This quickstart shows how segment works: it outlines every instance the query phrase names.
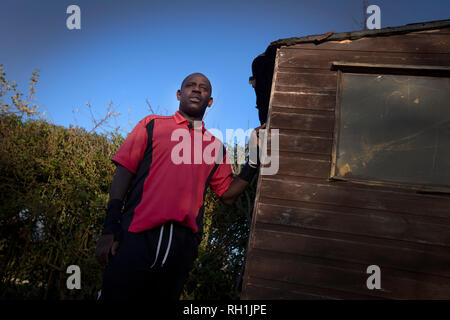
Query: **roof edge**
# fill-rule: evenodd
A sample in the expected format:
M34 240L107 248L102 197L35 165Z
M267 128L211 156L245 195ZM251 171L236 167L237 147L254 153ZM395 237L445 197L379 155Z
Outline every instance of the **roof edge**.
M418 31L450 27L450 19L442 20L427 22L408 24L403 26L393 27L388 27L380 29L334 33L334 31L319 35L313 35L302 37L284 38L271 42L267 49L274 47L289 46L302 43L315 43L317 44L329 41L354 40L366 37L381 36L385 35L402 34Z

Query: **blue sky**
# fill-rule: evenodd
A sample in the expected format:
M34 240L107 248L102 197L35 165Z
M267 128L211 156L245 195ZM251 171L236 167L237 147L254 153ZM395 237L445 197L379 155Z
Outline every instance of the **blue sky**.
M104 113L110 100L114 101L115 110L122 113L117 122L125 134L141 119L149 114L146 102L147 98L154 109L172 114L179 108L175 93L185 76L193 72L203 72L212 82L215 102L204 120L207 128L231 129L255 127L259 125L254 90L248 83L253 59L265 50L272 41L282 38L320 34L333 30L337 32L360 30L354 20L362 21L362 0L308 0L265 0L228 0L191 1L170 0L158 1L74 0L68 1L2 0L0 15L0 29L2 33L0 44L0 62L4 67L8 79L17 81L24 90L34 68L41 70L37 90L38 104L51 115L51 119L55 124L67 126L71 124L92 128L86 103L90 103L99 116ZM369 1L368 5L375 4L381 8L381 28L450 18L450 0L407 0ZM66 26L66 8L73 3L81 8L81 30L68 30ZM76 116L71 112L78 109Z

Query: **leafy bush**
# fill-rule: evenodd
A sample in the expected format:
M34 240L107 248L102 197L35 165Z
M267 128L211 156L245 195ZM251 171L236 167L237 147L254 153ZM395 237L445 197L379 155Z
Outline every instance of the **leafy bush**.
M66 128L50 124L43 120L26 120L14 115L2 115L0 119L0 173L2 180L0 187L0 238L2 242L0 261L1 278L5 287L3 295L14 296L15 284L20 284L24 281L37 289L29 293L37 297L50 298L68 298L72 293L79 297L81 292L71 292L65 288L66 268L72 264L81 266L83 288L81 297L92 296L99 286L100 269L94 258L93 249L100 234L108 199L108 189L113 177L114 167L110 159L123 139L119 135L109 140L105 135L89 134L82 128Z

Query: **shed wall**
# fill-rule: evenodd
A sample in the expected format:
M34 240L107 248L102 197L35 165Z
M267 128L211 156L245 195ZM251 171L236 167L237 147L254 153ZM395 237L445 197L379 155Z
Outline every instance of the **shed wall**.
M247 256L242 299L409 299L450 299L450 195L418 194L414 191L401 188L375 186L344 182L329 181L331 166L337 87L337 72L330 69L332 61L387 64L450 66L450 28L443 29L380 37L364 38L352 41L326 42L319 45L304 43L278 49L275 64L268 118L268 127L280 129L280 168L277 175L260 177ZM370 275L365 272L369 265L378 265L381 269L381 290L369 290L365 283Z

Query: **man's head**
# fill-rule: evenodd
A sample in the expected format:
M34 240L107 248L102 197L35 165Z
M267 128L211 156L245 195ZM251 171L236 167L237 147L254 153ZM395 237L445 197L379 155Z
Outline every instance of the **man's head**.
M180 101L179 110L186 115L192 118L200 120L202 119L204 114L207 107L210 107L214 99L211 97L212 89L210 82L207 77L200 73L193 73L186 77L183 81L181 85L181 89L177 90L177 99Z

